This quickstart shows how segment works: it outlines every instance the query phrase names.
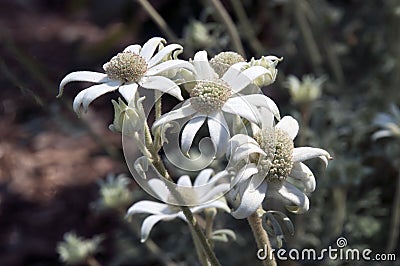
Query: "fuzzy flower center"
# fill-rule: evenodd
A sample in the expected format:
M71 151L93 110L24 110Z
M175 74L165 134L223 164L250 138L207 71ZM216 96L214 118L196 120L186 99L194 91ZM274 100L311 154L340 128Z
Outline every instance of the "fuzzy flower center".
M293 166L292 157L294 146L293 140L290 137L285 131L277 128L272 131L268 131L264 130L255 136L256 141L257 141L262 149L266 152L268 156L263 156L260 159L260 165L261 171L265 172L267 181L281 180L285 180L289 175L291 171Z
M199 112L208 114L221 109L224 104L229 98L231 95L231 90L228 84L221 81L198 81L196 85L190 93L190 101L194 109Z
M125 52L119 53L115 56L107 63L105 64L104 69L106 73L110 79L118 80L124 82L138 82L141 78L146 72L148 68L147 63L144 58L137 54L127 51L129 52Z
M235 52L231 52L230 51L226 52L222 52L213 57L210 61L210 64L220 77L229 69L229 67L239 62L245 62L245 59L239 54Z

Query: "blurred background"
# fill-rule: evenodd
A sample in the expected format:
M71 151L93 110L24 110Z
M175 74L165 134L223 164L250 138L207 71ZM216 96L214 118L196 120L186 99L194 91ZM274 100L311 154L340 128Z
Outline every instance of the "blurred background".
M142 218L137 216L129 223L124 218L125 210L131 203L145 197L131 178L129 184L118 177L119 173L129 173L123 159L120 135L107 130L113 118L111 100L119 96L113 92L96 100L85 117L79 120L71 108L74 96L88 84L78 83L68 86L63 97L56 100L60 80L69 72L81 70L102 71L102 65L129 44L142 44L154 35L184 45L185 51L181 58L188 59L197 51L204 49L212 56L222 51L230 50L242 53L248 60L270 54L285 58L279 65L276 83L261 89L278 103L282 115L292 115L300 121L301 129L295 145L320 147L329 151L334 158L326 171L318 161L310 163L317 179L317 189L310 197L310 210L301 216L289 215L295 226L295 236L286 236L286 247L322 249L335 244L338 236L344 236L352 248L370 248L376 253L394 253L400 258L399 230L400 218L400 92L400 2L395 0L382 1L364 0L335 1L315 0L257 0L192 1L154 0L149 2L128 0L79 0L61 1L39 0L0 0L0 266L37 265L63 265L57 252L57 245L68 231L88 240L99 235L102 239L93 257L102 265L196 265L196 254L186 225L178 220L158 224L152 232L151 241L141 245L138 231ZM235 220L225 213L217 217L216 227L230 228L236 232L237 240L216 245L216 252L223 265L251 265L259 263L256 257L257 249L246 220ZM282 263L278 265L374 265L364 261L298 261ZM111 206L105 199L107 186L114 187L124 200ZM146 4L150 4L167 23L167 28L160 28ZM236 28L232 33L221 11L226 11ZM375 265L400 265L399 260L395 262L380 262Z

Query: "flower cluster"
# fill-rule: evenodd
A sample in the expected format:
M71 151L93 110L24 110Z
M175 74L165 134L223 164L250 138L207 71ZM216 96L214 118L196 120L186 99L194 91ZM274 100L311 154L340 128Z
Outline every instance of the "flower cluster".
M177 205L189 205L191 213L199 213L211 209L228 211L237 219L247 218L263 205L267 195L280 198L286 203L289 211L296 213L302 213L310 209L307 194L315 190L316 182L313 173L303 162L312 158L321 158L327 165L330 154L322 149L310 147L295 147L294 140L300 127L297 122L291 115L281 118L279 109L273 100L262 93L259 87L268 85L274 82L278 72L276 68L282 58L267 56L247 61L239 54L232 52L223 52L209 59L206 51L198 51L189 62L176 57L184 50L179 44L166 45L165 39L154 37L142 45L130 45L103 66L105 73L82 71L70 73L61 82L58 95L62 95L65 86L70 82L77 81L92 82L96 84L81 91L74 99L73 108L78 115L87 110L90 103L105 93L118 90L123 98L113 102L115 113L114 122L110 127L113 131L122 132L125 137L134 136L142 156L136 159L127 158L127 162L133 175L147 184L144 189L164 202L140 201L132 205L128 211L128 216L140 213L151 214L144 221L142 227L142 242L147 239L153 226L159 221L180 218L187 221L187 217ZM188 175L184 175L178 179L176 184L171 182L174 178L169 174L178 172L165 167L160 151L168 157L168 143L171 144L172 134L168 131L178 125L178 135L179 141L175 143L182 155L175 168L187 169L186 163L197 151L194 147L200 137L210 137L213 154L209 166L215 169L202 169L193 184ZM152 127L148 127L146 113L142 104L145 98L140 88L155 90L156 117ZM181 102L173 110L162 114L160 94L169 93ZM307 94L317 95L313 86ZM292 80L292 91L296 90L295 81ZM200 141L198 145L200 152L203 152Z

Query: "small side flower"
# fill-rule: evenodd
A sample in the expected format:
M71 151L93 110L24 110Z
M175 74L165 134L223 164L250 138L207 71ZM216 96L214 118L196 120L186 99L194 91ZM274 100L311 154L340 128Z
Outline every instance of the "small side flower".
M141 229L141 242L145 242L148 238L151 231L155 224L161 221L169 221L178 218L187 221L179 206L168 204L173 196L163 181L156 179L151 179L148 184L150 188L164 203L145 200L137 202L130 207L127 213L127 217L140 213L151 214L143 222ZM191 213L199 213L210 208L214 208L230 212L230 209L227 204L223 195L229 188L229 184L225 183L211 186L210 188L210 184L216 184L218 180L226 176L228 174L224 171L219 173L211 177L213 173L213 169L205 169L200 172L193 184L188 176L186 175L180 177L177 182L178 186L190 189L191 188L201 188L199 189L194 189L190 195L181 195L184 197L191 197L192 201L207 202L196 206L190 207ZM210 189L200 189L206 187Z
M64 241L57 244L57 251L60 257L61 261L69 265L74 265L86 263L88 259L92 258L95 253L98 252L99 246L103 238L101 236L97 236L93 238L89 239L84 239L78 236L74 233L69 232L64 235Z

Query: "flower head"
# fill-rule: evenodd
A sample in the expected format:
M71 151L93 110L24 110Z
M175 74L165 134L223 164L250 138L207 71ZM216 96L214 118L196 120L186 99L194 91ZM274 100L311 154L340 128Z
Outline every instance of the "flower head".
M231 66L237 63L246 61L241 55L235 52L229 51L227 52L222 52L213 57L210 61L210 63L213 68L219 76L223 76L223 75L229 68Z
M172 54L184 48L177 44L171 44L164 47L165 40L158 37L154 37L147 41L142 47L136 44L126 47L123 51L115 56L108 62L103 65L104 73L85 71L81 71L73 72L64 77L60 84L58 98L62 95L65 85L71 82L78 81L92 82L97 84L81 91L74 99L73 108L76 113L80 114L82 110L86 111L90 103L98 97L108 92L118 90L129 104L136 94L138 86L149 89L158 90L162 92L170 94L182 101L180 89L175 83L163 74L173 69L182 68L192 71L193 67L189 62L177 59L167 60L172 58Z
M223 113L238 115L254 123L259 123L257 107L263 107L267 109L271 112L279 119L279 111L275 103L268 97L261 94L241 95L242 91L257 78L269 72L266 68L259 66L251 67L241 72L244 62L235 64L228 69L220 78L209 63L206 51L201 51L195 54L193 62L195 70L195 86L190 92L190 98L182 103L181 107L163 115L154 123L153 129L169 122L183 118L189 118L189 122L184 127L182 133L182 151L187 154L197 133L206 120L209 128L210 136L215 148L217 157L222 155L226 149L230 134L228 126Z
M187 175L182 176L178 179L177 186L187 189L181 191L188 191L191 193L181 194L184 199L191 197L188 201L202 203L198 205L190 207L191 213L198 213L208 208L216 208L230 212L230 209L227 204L223 195L229 188L229 184L225 183L216 185L218 180L226 176L228 174L224 171L219 173L211 177L213 170L211 169L205 169L200 172L193 184ZM141 232L141 241L143 242L147 240L151 230L156 223L162 220L167 221L172 220L176 218L180 218L185 221L187 220L179 207L168 203L175 200L170 198L174 196L169 190L164 182L159 179L151 179L148 184L150 188L164 203L155 202L146 200L137 202L130 207L127 214L129 216L139 213L152 214L143 221Z
M283 60L283 58L279 58L275 56L262 56L261 58L256 60L257 59L252 58L245 68L248 68L254 66L261 66L267 69L269 71L263 75L254 80L254 84L255 84L260 87L269 85L276 81L275 80L278 72L279 71L275 68L279 62Z
M129 190L128 185L130 181L126 176L122 175L115 176L113 175L108 175L106 181L99 181L100 189L99 193L100 195L99 204L101 207L115 209L124 208L131 204L133 200L133 193Z
M286 86L289 90L291 96L294 102L299 104L304 103L308 103L313 101L317 99L321 96L322 87L320 86L326 81L325 77L316 78L310 75L304 75L301 81L295 76L292 75L287 78Z
M79 237L74 233L69 232L64 235L64 241L59 243L57 246L57 251L60 255L60 259L67 264L73 265L77 264L81 264L85 262L87 258L96 253L100 243L103 238L98 236L91 239L83 239Z
M236 175L232 182L233 189L230 194L234 200L235 207L232 214L235 218L242 219L247 217L256 211L256 209L262 204L267 193L274 197L279 197L289 204L286 208L293 213L302 213L307 211L309 207L309 201L305 193L309 193L315 190L316 182L312 171L302 162L309 159L318 157L324 161L326 165L331 158L328 152L322 149L310 147L294 147L293 140L297 135L299 127L297 121L293 118L289 116L285 116L273 128L272 124L261 129L255 133L254 139L246 135L240 134L234 136L230 141L233 164L237 166ZM249 155L253 155L248 162L244 159Z

